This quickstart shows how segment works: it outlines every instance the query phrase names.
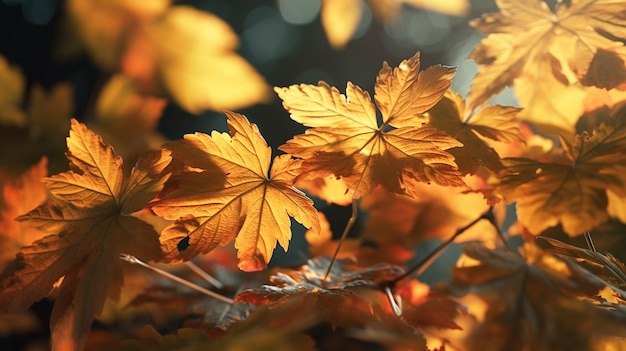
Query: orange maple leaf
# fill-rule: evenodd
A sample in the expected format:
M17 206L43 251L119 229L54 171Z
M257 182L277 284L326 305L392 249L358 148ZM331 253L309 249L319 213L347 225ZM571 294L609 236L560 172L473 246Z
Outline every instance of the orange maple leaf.
M18 216L31 210L43 202L47 198L46 188L41 179L47 175L47 158L44 157L36 164L31 167L18 177L14 179L1 179L4 178L13 178L3 174L0 177L1 194L0 192L0 267L4 267L6 263L13 259L20 248L29 244L45 235L45 233L37 229L14 220Z
M161 239L163 248L169 260L183 259L188 260L201 253L207 253L220 244L225 244L234 239L240 260L239 267L246 272L264 269L271 258L277 241L287 251L291 236L290 217L319 233L320 228L316 210L311 200L293 186L293 178L302 161L291 159L291 155L281 155L274 158L270 173L271 151L255 125L250 123L244 115L226 111L230 133L213 132L210 136L202 133L188 134L181 140L170 142L165 147L172 151L174 160L181 161L189 169L184 175L188 181L183 181L181 187L165 194L152 208L160 216L178 221L164 230ZM204 180L204 184L196 187L188 185L195 175Z
M53 198L20 218L35 227L51 234L22 249L0 276L0 311L7 312L21 310L49 294L53 288L54 283L63 278L59 288L59 294L52 311L51 322L53 350L72 350L81 349L94 316L100 313L107 297L115 299L119 297L122 280L122 274L119 253L127 253L147 260L160 258L158 235L150 225L130 215L144 208L153 197L160 192L168 176L161 174L170 161L170 155L164 151L152 153L139 160L128 177L124 176L122 159L114 154L113 148L82 124L72 119L67 154L71 170L44 179Z
M610 124L602 124L591 133L584 132L576 136L572 145L568 144L564 139L561 140L567 159L554 162L543 162L525 158L503 158L504 169L500 172L496 186L496 192L503 196L507 202L517 201L517 212L519 220L532 234L538 234L545 229L560 223L567 234L574 236L582 234L607 220L608 192L613 192L621 197L626 196L626 154L623 150L626 146L626 126L616 118Z
M469 116L470 111L466 109L465 102L461 96L452 90L448 90L443 99L428 112L430 118L428 125L443 131L454 137L462 143L463 147L457 147L447 150L455 157L455 161L461 174L476 174L481 166L493 171L497 171L502 167L499 154L487 142L487 140L511 143L522 143L523 140L515 118L520 109L512 107L496 105L483 107L473 114Z
M336 89L321 81L318 86L303 84L275 89L293 120L312 128L288 141L278 149L304 159L300 175L306 179L322 178L331 175L342 178L355 199L369 192L379 184L390 191L402 193L415 182L435 182L442 185L463 186L463 182L451 155L444 150L463 145L443 132L422 125L426 120L424 114L438 102L450 85L456 69L437 65L420 72L420 60L418 53L411 58L400 63L399 67L392 70L385 61L377 77L375 89L375 100L382 114L382 125L377 124L376 109L368 94L352 83L348 83L345 96Z
M543 0L496 0L501 12L486 15L470 23L483 33L489 34L469 56L480 65L468 98L471 109L483 103L506 87L515 84L515 91L525 109L523 113L524 118L572 132L575 122L583 111L583 101L589 86L607 89L619 88L626 82L626 47L622 44L626 36L626 18L623 14L626 9L626 2L610 0L577 0L557 2L553 12ZM552 115L550 119L545 118L546 114Z

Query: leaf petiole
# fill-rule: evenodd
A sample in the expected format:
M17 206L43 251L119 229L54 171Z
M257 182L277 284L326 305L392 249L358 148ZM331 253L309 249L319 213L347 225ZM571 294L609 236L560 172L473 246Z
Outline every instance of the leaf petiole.
M195 273L201 277L210 284L214 286L219 289L221 289L224 287L222 283L218 280L209 274L201 268L194 263L190 261L186 261L183 263Z
M495 223L492 221L493 215L493 208L491 207L471 222L460 228L447 240L441 244L433 251L414 266L401 275L386 283L386 287L394 286L399 282L408 277L421 275L424 271L432 265L432 264L457 237L476 224L481 220L485 219L490 221L495 227Z
M342 245L351 229L356 221L358 214L358 209L357 200L353 198L352 203L352 211L351 216L348 221L344 229L340 239L337 247L332 257L323 279L322 282L325 283L329 276L334 263L342 246Z
M131 255L125 254L120 254L120 259L130 263L139 265L152 271L162 276L199 292L208 296L229 304L233 304L233 300L224 296L209 290L189 281L172 274L168 272L148 264Z

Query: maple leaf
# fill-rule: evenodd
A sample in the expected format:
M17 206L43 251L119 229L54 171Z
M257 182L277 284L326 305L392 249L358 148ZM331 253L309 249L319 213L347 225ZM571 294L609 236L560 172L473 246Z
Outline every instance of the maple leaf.
M0 201L0 266L4 267L7 262L12 260L21 247L25 246L44 236L44 232L14 220L16 217L33 209L43 202L47 197L46 188L41 179L47 175L47 160L44 156L38 163L27 170L18 179L10 179L0 182L2 189Z
M581 98L584 86L594 86L606 89L617 88L626 81L626 49L622 43L626 36L624 29L626 18L623 14L626 7L623 2L611 0L576 0L557 3L553 12L543 0L497 0L501 12L486 15L470 24L488 35L469 56L480 65L468 97L471 109L481 104L504 88L513 84L523 106L533 110L536 104L545 105L526 116L540 120L539 112L557 112L552 120L543 119L544 123L558 126L566 130L571 130L581 111Z
M324 277L331 259L323 256L308 260L307 264L302 266L297 270L283 269L270 277L270 285L264 285L259 288L244 290L235 297L235 302L252 303L258 305L272 304L277 305L296 303L306 306L313 306L313 311L335 326L349 327L362 326L370 319L380 317L380 311L374 308L371 301L363 297L366 289L380 297L385 296L379 290L379 284L390 280L402 274L404 270L397 266L382 264L364 268L356 267L352 270L348 269L349 260L342 259L335 261L326 281Z
M321 228L320 233L315 233L310 230L305 233L305 237L308 244L310 256L313 257L325 256L332 257L337 250L337 246L341 245L341 249L337 254L337 258L344 259L352 259L357 264L361 266L371 266L380 263L387 263L397 265L401 265L413 258L414 252L401 245L368 238L346 238L342 240L332 240L333 234L330 227L330 224L323 213L319 212Z
M193 113L198 113L207 109L219 110L239 108L267 100L270 91L263 78L248 62L235 52L238 45L238 38L228 24L215 15L186 6L170 6L170 1L164 0L151 2L121 1L102 2L91 0L85 1L79 0L68 2L68 12L81 42L95 61L106 70L118 69L127 76L133 78L143 92L159 96L166 94L183 108Z
M624 177L626 164L626 155L623 150L626 139L626 129L621 116L616 116L610 124L602 124L591 133L584 132L575 137L572 145L561 139L567 159L552 163L522 158L503 159L504 169L499 173L495 191L503 196L507 202L517 201L517 212L519 220L532 233L537 234L547 228L561 223L565 232L571 236L576 236L606 221L608 217L607 210L608 202L607 191L611 191L621 196L625 195L626 181Z
M286 252L291 237L290 216L313 231L319 231L319 224L316 211L311 200L293 186L294 173L303 161L293 160L290 155L281 155L274 158L270 173L271 151L255 125L250 123L245 116L232 112L226 112L231 135L214 131L210 136L202 133L188 134L181 140L165 144L171 150L175 159L194 169L189 176L199 175L211 183L196 187L187 185L165 195L151 207L159 215L169 219L179 219L176 223L164 230L161 239L163 248L169 260L183 259L188 260L201 253L207 253L220 244L225 244L234 239L240 260L239 267L246 271L262 270L271 258L277 241Z
M119 253L128 253L146 260L160 258L158 235L150 225L129 215L146 207L150 199L160 192L168 176L161 174L171 159L166 151L152 153L138 161L128 177L124 176L122 159L115 154L111 146L104 144L101 138L72 118L70 135L67 139L68 156L71 170L44 179L52 199L18 219L51 234L23 248L0 276L0 291L1 311L5 312L21 310L49 294L55 282L63 277L51 316L52 350L68 350L81 349L94 316L99 314L107 297L115 299L119 297L122 280Z
M323 0L321 10L321 21L327 37L331 45L336 49L344 47L356 31L361 19L365 4L360 0ZM468 10L469 6L468 0L369 0L369 4L376 16L384 21L392 21L402 9L403 5L407 5L432 10L451 15L462 15Z
M416 199L391 193L378 189L369 195L364 197L360 203L360 208L367 213L367 220L361 237L384 246L391 246L412 247L429 239L436 238L445 240L451 237L457 229L466 225L486 211L489 207L482 194L459 192L457 188L444 187L424 184L415 189L420 196ZM496 231L488 221L481 221L464 232L458 240L478 240L499 242L499 238Z
M293 120L312 128L288 141L278 148L304 160L299 176L307 179L322 178L332 175L341 179L356 198L371 191L379 184L388 190L401 193L415 182L433 182L443 185L464 186L463 182L451 155L444 150L463 145L446 134L433 128L421 127L426 120L423 115L439 101L450 85L455 69L450 67L434 66L420 72L420 60L418 53L411 58L403 61L393 71L385 61L377 77L375 89L375 100L382 114L382 125L377 124L376 109L368 94L349 81L345 95L321 81L317 86L305 84L275 89Z
M523 141L517 124L514 118L521 109L497 105L483 107L469 117L470 111L466 110L465 102L461 96L452 90L448 90L441 101L428 112L430 118L428 125L443 131L454 137L462 143L463 147L457 147L447 150L455 157L455 161L461 174L476 174L481 166L493 171L499 170L502 166L498 153L487 144L486 140L498 141L509 143L519 143Z
M536 245L526 244L521 248L521 256L512 252L491 250L476 244L466 244L463 249L466 255L477 261L476 265L452 268L453 278L448 288L455 296L474 295L484 301L487 306L484 316L477 316L480 321L469 333L465 345L468 350L552 350L556 349L579 350L593 350L593 341L590 335L598 336L621 336L625 333L622 324L623 313L601 308L589 302L578 299L578 297L592 297L605 285L603 281L571 261L558 258L542 251Z

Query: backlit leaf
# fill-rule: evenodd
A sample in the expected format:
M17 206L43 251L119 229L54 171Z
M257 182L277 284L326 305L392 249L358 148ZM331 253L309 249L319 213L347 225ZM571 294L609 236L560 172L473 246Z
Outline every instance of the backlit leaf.
M495 191L502 195L507 202L517 201L517 213L520 221L531 233L538 234L545 229L560 223L570 236L576 236L608 220L607 208L608 202L607 190L623 196L626 188L626 180L624 176L626 169L626 154L623 150L626 142L626 129L619 115L609 124L602 124L591 133L585 132L576 136L571 146L563 141L567 159L552 163L520 158L503 159L504 168L499 175Z
M518 125L515 121L515 116L519 113L520 109L512 107L498 106L486 106L480 109L474 114L470 116L463 99L460 95L449 89L442 100L429 111L430 119L428 125L444 131L461 142L464 146L453 148L447 151L455 156L455 161L462 174L476 174L481 166L493 171L499 170L502 166L498 153L488 144L486 140L505 142L510 144L523 142L521 136Z
M209 109L218 110L239 108L267 100L270 91L264 80L249 63L236 53L238 38L228 24L215 15L187 6L170 6L169 1L142 2L131 0L102 1L88 0L69 1L68 11L81 41L96 62L107 70L119 69L122 73L136 81L143 92L159 96L167 94L180 106L194 114Z
M479 323L469 330L463 346L468 350L552 350L556 349L579 350L595 350L594 345L595 338L624 335L623 312L615 311L578 299L578 297L592 297L604 286L604 282L572 262L560 259L544 252L534 245L526 244L521 250L522 256L512 252L490 250L475 244L465 244L464 253L477 261L476 265L453 268L453 279L449 288L452 293L460 296L468 294L476 296L485 302L487 309L483 315L477 315Z
M270 172L271 151L255 125L251 123L242 115L227 111L230 134L214 132L210 135L199 133L186 135L184 139L166 144L166 148L172 150L174 159L182 161L186 166L195 168L187 173L191 176L206 173L216 177L208 177L204 186L194 187L184 184L178 189L168 193L152 207L156 213L168 219L179 219L175 224L165 229L162 235L162 244L169 260L183 259L188 260L201 253L207 253L217 246L234 240L240 260L239 267L246 271L263 270L271 258L277 241L286 252L291 236L290 217L315 231L320 231L317 214L312 201L292 185L295 174L302 161L293 159L288 155L275 156Z
M106 298L118 299L122 280L119 253L127 253L146 260L158 259L160 255L157 234L150 225L128 214L146 206L151 197L160 191L167 177L162 174L169 161L168 152L158 152L139 162L130 172L130 177L125 178L121 159L115 155L111 146L104 143L100 137L75 120L72 120L67 154L71 170L45 179L46 185L54 198L19 218L37 228L51 234L22 249L0 276L0 292L1 310L5 312L22 310L49 294L53 288L53 284L63 277L51 316L52 350L81 350L93 318L101 312Z
M557 2L553 11L543 0L497 0L500 12L486 15L470 23L482 32L488 34L469 56L480 65L468 98L471 109L483 103L506 87L515 84L515 90L523 106L531 110L522 114L530 119L571 131L576 120L582 112L582 97L585 85L606 89L621 88L626 79L626 49L622 43L626 36L626 18L624 14L626 6L623 2L612 0L577 0ZM555 114L556 119L543 117Z
M404 61L393 72L385 62L378 76L376 87L376 101L383 114L382 126L376 121L376 109L368 93L349 82L345 96L336 89L321 81L318 86L303 84L275 89L292 119L310 128L303 134L298 135L278 148L304 160L299 176L306 179L322 178L333 175L345 182L353 197L357 198L371 191L378 185L393 192L402 193L411 188L412 184L422 182L433 182L443 185L460 186L464 185L451 155L445 150L462 145L446 134L431 128L421 126L425 120L418 115L426 112L442 98L454 73L454 68L438 66L419 72L419 53Z

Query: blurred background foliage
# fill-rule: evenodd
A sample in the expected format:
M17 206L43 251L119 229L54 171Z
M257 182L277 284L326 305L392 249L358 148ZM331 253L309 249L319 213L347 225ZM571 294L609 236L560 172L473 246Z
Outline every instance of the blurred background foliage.
M496 9L494 1L480 0L427 1L423 0L228 0L153 1L148 4L132 0L99 1L23 0L1 0L0 8L0 53L6 60L4 78L15 77L15 82L6 81L4 91L13 91L16 98L8 103L27 116L30 125L17 126L5 123L0 128L3 155L0 160L3 177L16 176L38 162L42 155L47 155L49 175L67 168L63 154L70 116L89 124L131 164L136 156L147 147L158 147L165 139L179 139L186 133L226 130L226 118L220 110L189 108L183 96L200 94L203 87L182 87L183 98L166 88L169 100L139 95L119 71L141 80L157 61L151 56L134 55L129 64L117 43L122 35L130 44L122 50L130 51L144 44L141 23L161 20L166 9L188 6L216 16L227 24L238 38L224 38L229 33L199 38L211 45L221 42L245 59L267 84L268 98L254 98L261 103L224 103L225 107L242 113L259 126L261 132L274 150L296 134L303 132L303 127L290 119L270 87L324 81L343 91L349 80L372 94L376 75L384 60L394 65L420 51L423 68L439 63L459 67L452 88L465 96L476 70L475 62L465 59L483 36L468 24L469 20ZM317 206L330 220L332 233L340 234L350 214L350 208L317 202ZM278 265L300 261L306 253L306 243L301 233L294 233L289 253L277 252L273 264ZM159 43L178 37L158 31L155 42L182 55L197 48L187 42ZM506 90L494 101L508 106L516 103ZM418 247L418 257L430 251L431 246L427 243ZM153 74L147 81L149 93L155 93ZM446 278L447 273L437 272L431 276L437 280ZM191 31L205 29L184 22ZM352 232L360 232L361 228L357 223ZM217 65L207 57L206 65ZM260 78L252 71L250 80ZM156 95L162 95L163 89L156 88Z

